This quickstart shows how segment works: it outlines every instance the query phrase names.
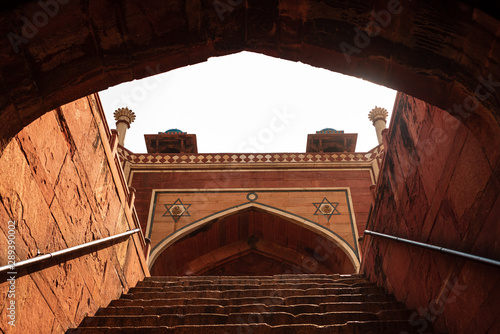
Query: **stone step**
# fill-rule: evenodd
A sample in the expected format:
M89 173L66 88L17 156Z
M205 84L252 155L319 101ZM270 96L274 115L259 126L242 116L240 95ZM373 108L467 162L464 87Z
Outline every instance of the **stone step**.
M191 281L170 283L168 282L148 281L150 282L141 281L136 285L136 289L143 288L147 288L156 289L160 288L167 289L170 291L191 291L214 290L228 290L238 286L241 289L289 289L293 288L297 289L320 288L367 287L375 287L376 285L370 282L360 281L350 284L336 282L334 283L301 283L279 283L275 282L271 283L262 283L258 282L254 284L228 284L225 282L196 282Z
M96 316L84 319L80 326L83 327L119 327L138 326L142 327L151 326L166 326L170 327L184 325L205 325L210 324L214 325L237 324L250 324L263 323L275 326L286 324L308 324L321 325L342 324L352 321L367 321L386 320L391 321L398 320L407 320L411 314L405 310L391 310L389 311L381 311L381 317L374 313L360 312L339 312L317 313L307 313L295 315L285 312L266 312L244 313L217 314L211 313L170 314L156 315L132 315Z
M343 324L321 326L310 324L290 324L275 326L271 326L267 324L239 324L217 325L187 325L171 327L166 326L152 327L138 327L134 326L126 327L83 327L68 330L68 334L134 334L138 333L159 334L234 334L248 333L269 334L343 334L362 333L367 334L374 333L393 334L408 333L415 334L419 333L424 334L428 334L428 332L421 333L418 327L413 326L407 321L362 321L358 322L350 322Z
M157 280L157 279L166 281L171 280L219 280L236 279L251 280L274 279L296 279L307 280L322 279L326 278L331 279L366 279L365 275L359 274L283 274L279 275L259 276L152 276L143 278L146 281L153 280Z
M311 304L283 305L268 305L263 303L257 304L237 305L220 306L222 305L190 305L168 306L123 306L102 308L95 314L99 316L112 315L150 315L173 314L206 313L228 314L233 313L268 312L287 312L295 315L305 313L345 312L350 311L375 313L386 310L403 310L407 311L402 303L396 302L339 302L335 303Z
M211 276L206 276L201 278L196 276L160 276L146 277L143 282L161 282L173 284L186 284L186 282L190 282L192 284L210 284L214 283L237 284L260 284L265 283L269 284L278 283L287 283L291 284L298 283L341 283L348 284L360 282L369 282L365 277L352 275L341 277L338 275L316 275L312 277L308 275L278 275L276 276Z
M159 306L182 305L219 305L223 306L232 305L241 305L257 303L264 303L270 305L316 304L340 302L388 302L395 301L394 297L390 295L381 293L377 294L333 295L301 296L277 297L266 296L258 297L228 298L166 298L140 299L136 298L132 299L123 298L128 295L124 295L119 299L111 302L109 306Z
M229 298L248 297L277 296L285 297L292 296L317 295L332 295L355 294L366 294L383 293L383 289L375 286L350 288L352 287L332 288L319 288L297 289L281 289L277 288L267 289L233 289L239 286L231 286L232 289L224 290L202 290L172 291L167 288L149 288L143 287L130 289L128 294L124 295L124 298L132 299L137 298L141 299L152 298L179 298L179 296L186 298Z
M288 334L301 333L416 333L421 328L413 328L409 320L414 313L408 310L390 295L360 275L323 275L286 275L253 277L244 276L220 277L216 276L202 277L150 277L139 283L120 298L111 302L107 308L100 309L95 316L85 318L77 329L68 331L68 333L130 333L217 334L284 333Z

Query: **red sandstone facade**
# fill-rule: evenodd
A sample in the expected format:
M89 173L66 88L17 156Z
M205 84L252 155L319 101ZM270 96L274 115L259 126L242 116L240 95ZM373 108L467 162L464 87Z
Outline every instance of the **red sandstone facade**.
M128 175L128 184L136 190L136 209L145 234L151 239L152 251L149 264L154 275L181 275L212 272L230 260L233 274L249 266L246 262L238 263L237 258L255 252L268 257L269 263L284 261L279 251L270 252L259 248L260 242L268 247L282 248L288 254L285 262L299 272L317 272L306 268L302 264L303 258L309 256L307 249L314 250L318 244L314 236L322 238L322 242L338 250L330 259L330 265L321 264L322 272L335 273L351 273L359 271L361 256L358 239L364 228L371 204L370 185L375 184L383 151L382 147L378 146L370 152L362 153L341 150L335 153L312 152L298 153L241 154L229 153L214 154L172 153L159 153L135 154L121 148L125 171ZM191 235L199 237L207 245L198 250L199 241L183 241L184 246L176 245L176 241L183 238L190 239ZM248 243L255 238L254 246L238 247L238 243ZM261 275L266 272L243 270L245 274ZM340 135L343 144L343 137L352 139L352 135ZM173 209L179 210L179 215L174 215ZM199 230L203 230L204 237L199 236ZM231 231L231 224L236 226L235 231ZM320 136L335 137L339 134ZM248 210L252 219L248 222ZM269 216L266 224L263 219Z

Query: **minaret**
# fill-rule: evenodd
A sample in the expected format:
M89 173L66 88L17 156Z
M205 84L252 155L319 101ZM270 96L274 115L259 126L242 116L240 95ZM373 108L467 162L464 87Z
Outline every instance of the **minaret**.
M372 121L375 128L377 137L379 144L382 144L382 132L386 127L386 120L388 116L388 111L384 108L382 108L375 106L375 108L371 110L369 114L368 113L368 118Z
M124 147L124 142L127 129L130 128L130 124L135 120L135 113L126 107L124 108L118 108L114 113L114 117L116 121L116 129L118 133L118 143Z

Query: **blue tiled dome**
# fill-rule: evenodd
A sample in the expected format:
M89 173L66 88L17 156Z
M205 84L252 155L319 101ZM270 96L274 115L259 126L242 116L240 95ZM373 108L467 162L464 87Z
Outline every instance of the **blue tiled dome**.
M173 128L175 129L170 129L164 132L158 132L158 134L182 134L186 133L180 130L181 129L177 129Z
M318 134L329 134L344 133L344 131L342 130L336 130L332 128L325 128L321 130L316 132Z

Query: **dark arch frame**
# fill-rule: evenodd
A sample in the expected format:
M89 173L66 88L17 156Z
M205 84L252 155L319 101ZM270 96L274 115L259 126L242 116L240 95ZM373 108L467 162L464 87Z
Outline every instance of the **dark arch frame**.
M9 124L0 128L0 139L4 142L41 115L58 106L107 87L204 61L210 57L230 54L245 50L305 63L365 79L409 94L444 109L472 127L476 116L500 124L500 100L497 95L500 81L499 23L497 19L461 1L400 0L403 11L393 6L399 0L346 0L329 3L311 0L279 0L255 2L249 0L220 17L210 1L170 1L166 7L164 0L131 0L121 3L110 1L77 1L57 0L57 10L48 11L40 6L36 0L23 1L17 6L6 6L2 11L0 52L3 56L0 65L0 124ZM32 34L26 34L26 18L30 22L45 15L48 20L35 26ZM477 104L469 111L463 111L471 101ZM483 10L490 10L491 6L482 5ZM389 19L382 19L384 13L389 13ZM475 6L479 2L467 1Z

